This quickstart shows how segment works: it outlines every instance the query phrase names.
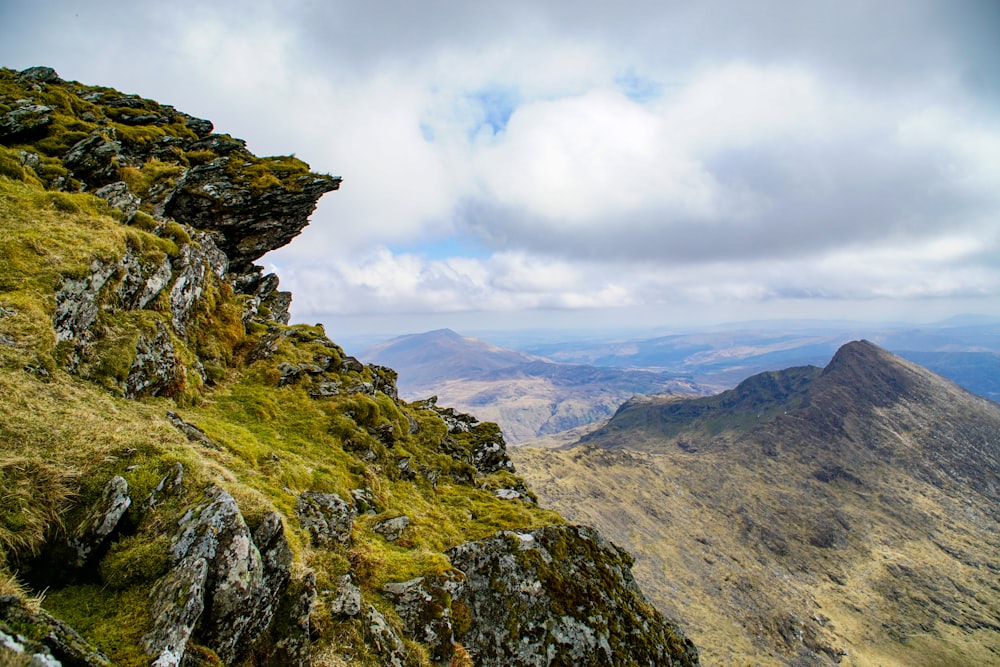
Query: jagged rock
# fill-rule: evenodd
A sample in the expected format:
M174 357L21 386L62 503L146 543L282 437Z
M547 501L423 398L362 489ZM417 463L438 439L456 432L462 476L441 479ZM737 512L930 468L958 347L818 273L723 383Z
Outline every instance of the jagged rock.
M301 580L290 587L296 589L288 614L290 622L286 627L283 635L275 641L274 648L264 659L264 667L308 667L312 664L309 652L311 643L310 638L312 630L310 618L312 609L317 597L315 572L309 571Z
M328 606L332 614L337 615L343 615L352 617L357 615L361 609L362 600L360 588L353 581L351 574L346 574L337 578L337 586L335 594L328 602Z
M224 663L231 664L239 658L269 624L289 579L291 556L279 518L274 514L268 515L252 536L232 496L216 485L205 491L207 502L188 511L181 519L171 549L173 566L157 586L153 602L153 630L143 641L148 655L156 656L159 664L172 665L182 657L184 644L178 642L185 636L190 637L196 624L199 640L217 653ZM199 561L205 564L204 577L196 576L200 569ZM194 599L200 594L203 601L202 611Z
M410 638L428 645L431 650L431 659L441 664L448 664L454 652L453 632L450 607L452 598L462 585L461 575L457 573L446 574L417 578L403 582L395 582L384 585L383 591L393 603L404 626L404 631Z
M336 380L322 379L315 383L309 393L312 398L325 398L335 396L340 393L341 383Z
M697 650L645 600L631 576L631 557L603 538L596 530L587 527L553 526L526 533L504 531L491 538L461 545L446 552L453 565L467 576L464 584L456 594L451 609L461 608L463 615L472 620L467 627L456 627L456 640L466 648L475 663L484 667L516 665L698 665Z
M186 334L186 324L192 311L198 303L206 289L212 276L220 280L225 277L229 264L229 259L215 244L210 235L197 233L191 237L196 242L183 245L178 256L173 262L173 270L177 277L170 292L171 318L173 326L182 336Z
M117 273L123 274L121 280L114 289L113 293L121 307L127 309L142 309L152 301L170 282L172 275L172 268L169 260L165 255L159 263L144 262L140 256L130 248L117 265Z
M344 373L352 372L361 373L364 371L364 364L363 364L353 356L347 356L342 360L339 372Z
M129 191L127 184L123 181L118 181L104 186L96 190L94 194L99 197L106 200L113 207L120 210L128 216L132 216L139 208L141 200Z
M117 160L122 151L122 143L109 137L101 130L95 130L89 135L72 146L63 158L63 165L72 173L74 177L86 183L91 189L96 189L114 182L118 181L118 167Z
M365 639L379 656L383 665L387 667L404 667L406 660L405 645L380 612L368 603L363 606L363 626Z
M43 129L52 122L51 108L43 105L33 104L25 100L18 100L18 106L0 116L0 141L8 141L29 136Z
M183 560L161 579L154 591L150 611L153 622L153 629L143 637L143 649L156 660L152 663L155 667L177 667L183 657L187 642L204 610L205 590L208 572L208 565L205 557L197 557Z
M40 655L47 651L55 662L50 662L41 656L38 663L28 663L29 667L38 667L63 664L69 667L114 667L114 663L98 649L91 645L69 626L42 610L31 611L20 598L14 595L0 595L0 630L5 625L16 627L31 627L35 636L40 637L39 641L30 643L30 649ZM0 664L3 664L3 654L0 652Z
M95 259L90 265L90 273L87 277L79 279L65 279L55 297L56 303L54 326L57 341L83 339L87 330L96 318L98 311L97 295L115 271L115 264L107 264Z
M489 434L487 438L478 439L471 451L471 462L481 474L489 474L500 471L515 472L515 468L508 456L504 439L502 434L497 427L495 433Z
M349 541L356 512L355 508L334 493L305 492L300 495L296 504L296 510L301 526L309 532L313 545L320 547L326 547L345 544Z
M203 430L179 417L176 412L167 411L166 415L171 424L185 435L189 441L217 450L221 449L218 445L211 440Z
M384 366L373 364L367 366L371 373L373 386L375 391L384 393L395 401L398 401L398 392L397 385L398 373L391 368Z
M101 547L116 528L121 518L131 504L131 499L128 494L128 485L126 480L118 475L108 481L103 490L101 496L91 509L86 518L82 521L67 542L75 555L74 567L83 567Z
M249 182L241 182L231 173L229 160L240 160L235 156L216 158L210 163L193 167L182 176L165 208L165 213L194 227L219 233L219 244L234 266L247 267L266 253L285 245L301 231L322 195L339 187L340 179L310 175L301 177L294 188L278 184L269 186L262 192L254 192ZM221 153L220 146L213 146L213 150Z
M410 525L410 519L406 516L400 516L375 523L372 527L373 531L381 535L387 540L393 542L399 540L402 535L404 530Z
M57 73L53 68L45 66L33 66L20 71L17 76L21 79L33 81L41 83L59 83L61 80Z
M140 335L136 345L136 351L125 382L124 395L129 398L160 395L172 388L178 380L181 366L168 331L162 322L157 321L155 335Z

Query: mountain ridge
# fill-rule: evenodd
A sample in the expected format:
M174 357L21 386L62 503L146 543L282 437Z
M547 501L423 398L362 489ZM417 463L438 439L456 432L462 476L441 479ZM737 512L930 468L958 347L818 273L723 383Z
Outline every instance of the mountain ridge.
M1000 524L997 500L1000 477L1000 406L864 340L844 344L823 370L798 375L806 385L775 401L769 374L745 380L744 390L765 388L753 401L696 399L637 400L575 446L555 451L514 448L512 458L540 496L573 520L593 523L636 555L636 576L658 607L685 621L685 630L703 647L704 664L763 664L1000 665L1000 588L997 584ZM760 420L744 418L755 403L769 407ZM684 417L677 405L687 402L702 406Z

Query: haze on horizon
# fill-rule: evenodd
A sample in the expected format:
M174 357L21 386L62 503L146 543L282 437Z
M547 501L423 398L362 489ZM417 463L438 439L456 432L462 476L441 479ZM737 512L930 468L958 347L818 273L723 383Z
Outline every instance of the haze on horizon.
M257 154L297 154L318 171L344 176L342 191L325 196L303 236L264 259L294 294L293 321L325 322L332 336L372 332L396 334L447 327L462 331L504 328L646 326L792 317L930 321L964 313L1000 314L1000 55L996 42L1000 4L987 0L688 2L429 2L87 3L10 1L0 4L0 65L18 69L40 64L54 67L62 77L143 95L213 121L217 131L244 138Z

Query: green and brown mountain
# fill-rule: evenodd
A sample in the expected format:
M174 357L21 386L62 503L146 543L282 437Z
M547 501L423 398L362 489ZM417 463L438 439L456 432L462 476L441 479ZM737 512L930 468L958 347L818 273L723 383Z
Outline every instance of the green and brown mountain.
M602 367L585 364L555 363L547 359L496 346L482 340L444 329L399 337L371 347L360 354L362 358L397 369L401 374L399 389L402 396L414 400L434 395L442 402L500 424L509 443L517 444L525 440L562 432L609 418L621 403L638 394L660 394L665 392L706 393L704 389L684 375L651 370Z
M1000 665L1000 406L863 340L844 345L825 368L803 367L759 374L716 396L695 398L657 397L630 400L604 425L563 451L516 448L511 456L539 496L573 521L590 523L637 555L636 577L660 610L683 621L683 628L703 649L704 665Z
M278 290L278 279L253 263L265 253L289 242L303 229L320 195L339 188L341 179L316 173L294 157L257 158L240 139L213 132L212 124L156 102L106 88L65 81L47 67L0 71L0 665L122 665L417 666L448 665L697 665L695 647L645 599L631 575L632 558L592 528L568 525L555 511L543 509L513 469L498 427L452 409L398 398L395 371L348 356L319 326L288 325L290 294Z

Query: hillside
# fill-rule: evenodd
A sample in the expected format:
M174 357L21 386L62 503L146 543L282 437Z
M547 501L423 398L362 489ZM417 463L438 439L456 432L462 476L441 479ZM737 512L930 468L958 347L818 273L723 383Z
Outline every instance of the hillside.
M682 376L668 373L552 362L447 330L441 330L400 337L372 347L360 354L362 358L398 369L404 380L400 380L400 393L404 398L415 400L434 395L442 402L499 424L509 442L516 444L526 439L557 433L605 419L624 401L637 394L659 394L665 392L702 393L702 389Z
M559 451L516 448L513 460L541 497L573 521L592 523L637 555L636 576L660 610L684 620L684 630L703 647L703 664L832 665L1000 665L1000 511L1000 406L969 393L936 374L863 341L844 345L824 369L801 367L751 377L732 390L707 398L632 401L575 447Z
M0 661L14 665L385 665L697 665L698 651L643 596L631 575L632 558L593 529L571 525L541 506L512 468L499 427L429 401L410 403L398 397L395 370L351 358L318 326L288 325L291 295L253 262L296 237L322 194L338 189L342 179L315 173L294 156L257 158L240 139L213 132L212 124L151 100L61 79L51 68L0 71Z

